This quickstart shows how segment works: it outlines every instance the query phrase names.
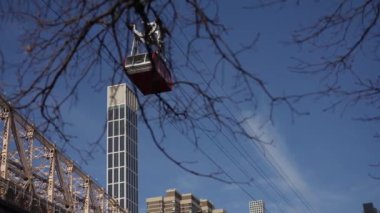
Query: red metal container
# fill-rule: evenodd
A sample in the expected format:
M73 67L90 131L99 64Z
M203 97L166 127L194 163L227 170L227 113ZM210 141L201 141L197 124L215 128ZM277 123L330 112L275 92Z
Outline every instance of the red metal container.
M167 67L165 62L162 58L156 51L152 53L146 53L127 57L125 65L125 70L127 74L130 79L138 88L144 95L162 93L162 92L171 91L173 86L173 82L171 74Z

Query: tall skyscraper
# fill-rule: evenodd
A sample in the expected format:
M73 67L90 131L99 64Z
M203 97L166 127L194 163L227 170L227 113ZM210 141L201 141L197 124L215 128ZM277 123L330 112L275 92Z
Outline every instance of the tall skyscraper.
M117 199L121 207L127 208L130 213L138 213L138 176L137 125L137 102L135 94L124 84L120 84L107 87L107 111L108 109L107 119L107 193Z
M374 207L373 203L363 203L363 205L364 213L378 213L377 209Z
M250 201L249 204L249 212L252 213L265 213L265 206L263 201L261 200L256 200L254 201Z
M210 201L203 199L199 199L190 193L185 194L181 194L174 189L168 189L165 196L161 196L149 198L146 199L147 207L147 213L164 213L168 212L173 213L190 213L188 212L197 213L199 212L204 213L227 213L222 209L214 209L213 205Z

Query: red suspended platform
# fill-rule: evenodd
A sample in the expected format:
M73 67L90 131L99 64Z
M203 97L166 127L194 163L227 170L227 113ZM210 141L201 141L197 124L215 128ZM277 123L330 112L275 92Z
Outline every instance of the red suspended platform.
M151 53L147 53L139 54L127 57L125 63L125 70L127 74L130 79L138 88L144 95L161 93L164 92L171 91L173 87L173 81L170 70L168 68L165 61L158 52L153 52Z

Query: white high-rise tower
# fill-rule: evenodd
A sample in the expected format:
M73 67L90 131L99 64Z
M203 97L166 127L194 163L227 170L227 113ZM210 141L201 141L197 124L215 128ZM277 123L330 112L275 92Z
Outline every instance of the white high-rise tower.
M117 199L121 207L126 208L132 213L138 213L138 175L137 122L137 102L135 94L124 84L120 84L107 87L107 112L108 110L107 120L107 193Z

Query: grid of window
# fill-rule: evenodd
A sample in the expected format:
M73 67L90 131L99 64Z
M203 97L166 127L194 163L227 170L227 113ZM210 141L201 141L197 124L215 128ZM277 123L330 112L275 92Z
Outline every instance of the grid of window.
M257 200L255 201L250 201L249 203L249 207L250 213L265 213L265 211L264 202L261 200Z
M107 190L108 194L116 198L122 207L126 207L133 213L138 213L138 188L137 190L138 183L137 178L138 180L137 149L137 126L136 128L137 117L136 113L126 105L122 104L123 105L111 106L108 107L107 125Z

